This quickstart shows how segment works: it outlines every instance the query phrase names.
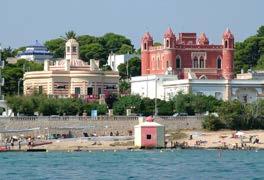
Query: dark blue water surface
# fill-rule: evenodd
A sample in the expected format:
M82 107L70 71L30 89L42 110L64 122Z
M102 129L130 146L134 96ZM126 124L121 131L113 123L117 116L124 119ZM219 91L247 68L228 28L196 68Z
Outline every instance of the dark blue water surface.
M57 152L35 153L0 153L0 179L112 179L188 179L264 179L264 151L254 152L256 151L221 151L221 156L217 150L181 150L167 151L151 150L149 151L139 151L135 152L125 151L119 151L115 152L111 151L103 152L99 151L89 152Z

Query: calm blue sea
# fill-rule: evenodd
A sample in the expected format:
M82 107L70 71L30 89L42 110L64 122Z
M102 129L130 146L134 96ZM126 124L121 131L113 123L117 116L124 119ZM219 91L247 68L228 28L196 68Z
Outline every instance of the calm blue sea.
M218 150L180 150L168 151L151 150L145 151L132 152L128 151L88 152L58 152L36 153L0 153L0 179L77 179L109 179L113 180L126 179L203 179L264 179L264 151L254 152L256 151L221 151L221 158Z

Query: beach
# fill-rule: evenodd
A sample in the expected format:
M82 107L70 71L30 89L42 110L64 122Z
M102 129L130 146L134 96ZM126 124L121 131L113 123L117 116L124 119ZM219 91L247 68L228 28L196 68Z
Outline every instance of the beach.
M177 136L175 136L175 132L171 132L166 134L165 140L166 144L166 148L205 149L264 149L264 131L260 130L242 131L238 131L240 132L230 130L214 131L203 131L185 130L177 131ZM43 143L45 145L37 145L30 148L26 142L21 143L21 150L34 149L45 149L49 151L81 151L104 150L118 150L135 149L133 136L102 136L98 137L88 137L67 138L63 139L41 140L37 139L32 143L39 144ZM10 150L18 150L19 148L17 142ZM236 134L243 134L238 137ZM259 141L256 143L256 139Z
M216 149L220 148L229 149L264 149L264 131L262 130L240 131L226 130L216 131L192 131L188 130L186 131L182 131L186 136L183 138L176 140L179 143L184 143L190 148L197 148ZM259 141L258 143L254 142L257 138ZM237 133L242 135L236 135Z

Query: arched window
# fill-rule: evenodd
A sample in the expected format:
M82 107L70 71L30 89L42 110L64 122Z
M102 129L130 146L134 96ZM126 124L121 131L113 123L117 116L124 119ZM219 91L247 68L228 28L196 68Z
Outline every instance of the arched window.
M169 47L169 40L166 40L166 47Z
M205 65L204 60L203 56L202 55L200 58L200 68L204 68L204 63Z
M220 69L221 69L222 64L221 60L222 61L220 57L218 57L217 60L216 64L217 62L217 68Z
M160 66L160 61L158 56L157 63L157 70L159 70Z
M147 48L147 44L145 42L144 44L144 50L148 49Z
M179 56L177 56L176 59L176 68L181 68L181 60Z
M198 58L195 56L193 60L193 68L198 68Z
M166 68L170 67L169 66L169 62L167 60L166 62Z
M228 41L226 40L225 40L225 47L226 49L228 45Z

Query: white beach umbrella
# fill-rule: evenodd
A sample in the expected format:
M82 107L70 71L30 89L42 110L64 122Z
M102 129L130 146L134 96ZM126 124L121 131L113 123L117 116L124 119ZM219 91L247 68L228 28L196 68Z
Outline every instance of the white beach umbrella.
M240 136L242 136L246 133L239 131L238 131L235 135Z

